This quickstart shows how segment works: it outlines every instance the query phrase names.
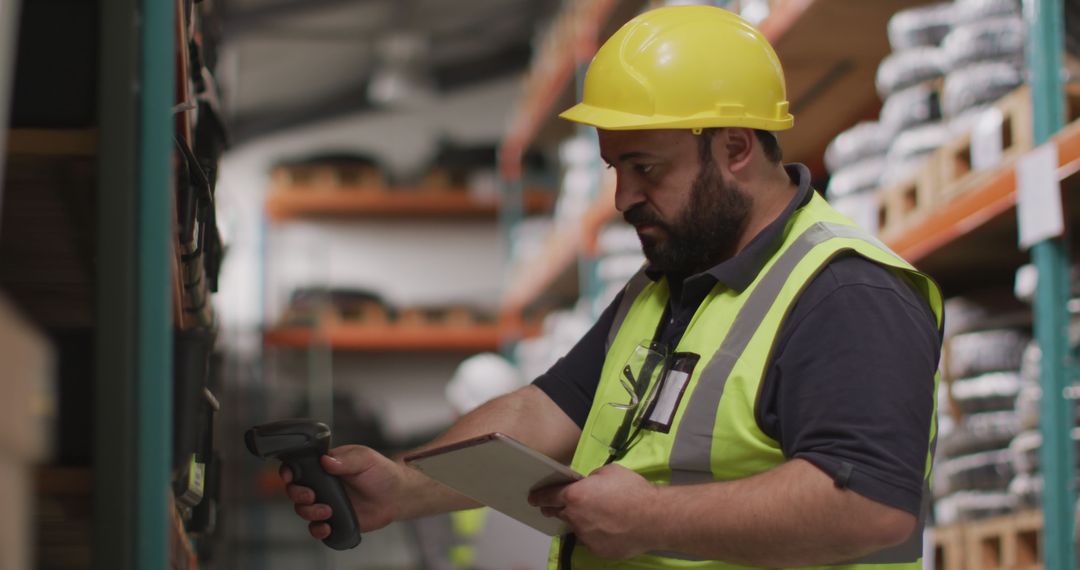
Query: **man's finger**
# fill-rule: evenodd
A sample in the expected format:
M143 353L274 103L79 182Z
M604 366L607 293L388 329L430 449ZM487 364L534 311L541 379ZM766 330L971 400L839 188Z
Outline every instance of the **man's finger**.
M327 523L321 522L313 522L309 524L309 532L311 536L319 540L323 540L329 536L331 532L331 528Z
M291 470L283 462L279 468L279 475L285 484L291 483L293 479L293 475Z
M322 504L315 504L311 505L295 505L294 509L298 516L305 520L312 521L323 521L329 519L332 515L332 511L329 506Z
M564 509L561 507L541 507L541 512L544 516L549 517L557 517L561 518L561 515Z
M556 485L546 487L532 491L528 497L529 504L541 507L551 507L560 508L565 506L565 502L563 494L568 484Z
M321 464L327 472L334 475L353 475L365 472L376 464L379 455L373 450L366 447L354 445L347 445L330 450L328 454L321 457Z
M289 499L294 503L300 505L307 505L315 503L315 497L314 493L310 488L294 484L290 484L286 486L286 493Z

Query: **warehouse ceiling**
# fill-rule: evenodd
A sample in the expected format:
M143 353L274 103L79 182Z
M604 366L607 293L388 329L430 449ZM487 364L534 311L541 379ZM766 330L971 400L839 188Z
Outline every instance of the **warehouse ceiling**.
M529 63L534 36L556 11L559 0L264 0L220 0L216 3L221 25L221 53L217 73L225 93L226 111L235 143L289 127L381 107L423 105L425 100L471 84L523 71Z

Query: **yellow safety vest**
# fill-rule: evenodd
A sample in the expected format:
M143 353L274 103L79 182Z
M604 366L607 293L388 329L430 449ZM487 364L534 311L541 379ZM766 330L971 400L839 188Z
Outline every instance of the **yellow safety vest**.
M455 568L464 569L472 568L475 563L476 552L474 541L479 534L483 531L489 510L485 507L457 511L450 513L452 533L454 541L449 550L449 558L451 563Z
M755 407L760 385L783 321L806 286L836 256L853 252L891 269L926 300L942 326L942 294L935 283L836 211L815 193L809 202L796 211L786 225L782 244L747 288L739 293L718 284L703 300L674 352L700 354L666 432L642 429L632 447L617 463L633 470L657 485L673 485L734 480L764 472L786 462L779 443L761 431L755 419ZM608 339L608 348L596 394L571 466L580 473L589 473L609 460L609 444L627 414L607 404L628 402L628 393L620 380L629 357L641 343L651 341L670 297L666 279L653 282L640 272L627 286ZM922 525L929 508L929 486L937 419L933 419L930 432L931 441L925 467L923 507L918 528L907 542L851 563L820 567L828 570L873 569L921 569ZM579 544L573 551L571 565L574 570L612 568L641 570L675 568L739 569L748 567L673 553L649 553L626 561L598 558ZM560 540L555 538L549 558L549 568L558 568Z

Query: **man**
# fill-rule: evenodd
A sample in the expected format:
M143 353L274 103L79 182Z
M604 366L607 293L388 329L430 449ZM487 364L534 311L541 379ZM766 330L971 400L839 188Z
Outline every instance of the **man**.
M803 165L782 165L773 132L792 126L780 64L764 37L743 20L718 8L695 6L656 9L631 20L600 48L587 73L583 101L561 116L598 127L601 155L617 175L616 206L637 231L649 262L570 353L531 385L476 409L433 443L439 445L493 431L502 431L590 476L572 484L533 492L530 501L567 523L574 533L554 541L551 568L727 568L768 567L919 568L935 422L936 365L940 347L941 297L936 285L831 209L809 186L809 173ZM394 461L357 446L344 446L323 460L329 472L343 477L364 529L376 529L394 520L470 506L470 502ZM316 539L327 535L328 506L312 504L311 491L290 485L288 492Z

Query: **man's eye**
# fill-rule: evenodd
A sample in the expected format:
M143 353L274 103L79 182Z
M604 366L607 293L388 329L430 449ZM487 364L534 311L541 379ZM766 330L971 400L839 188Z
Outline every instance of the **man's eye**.
M638 172L642 174L648 174L654 169L654 165L648 164L638 164L634 165L634 169Z

